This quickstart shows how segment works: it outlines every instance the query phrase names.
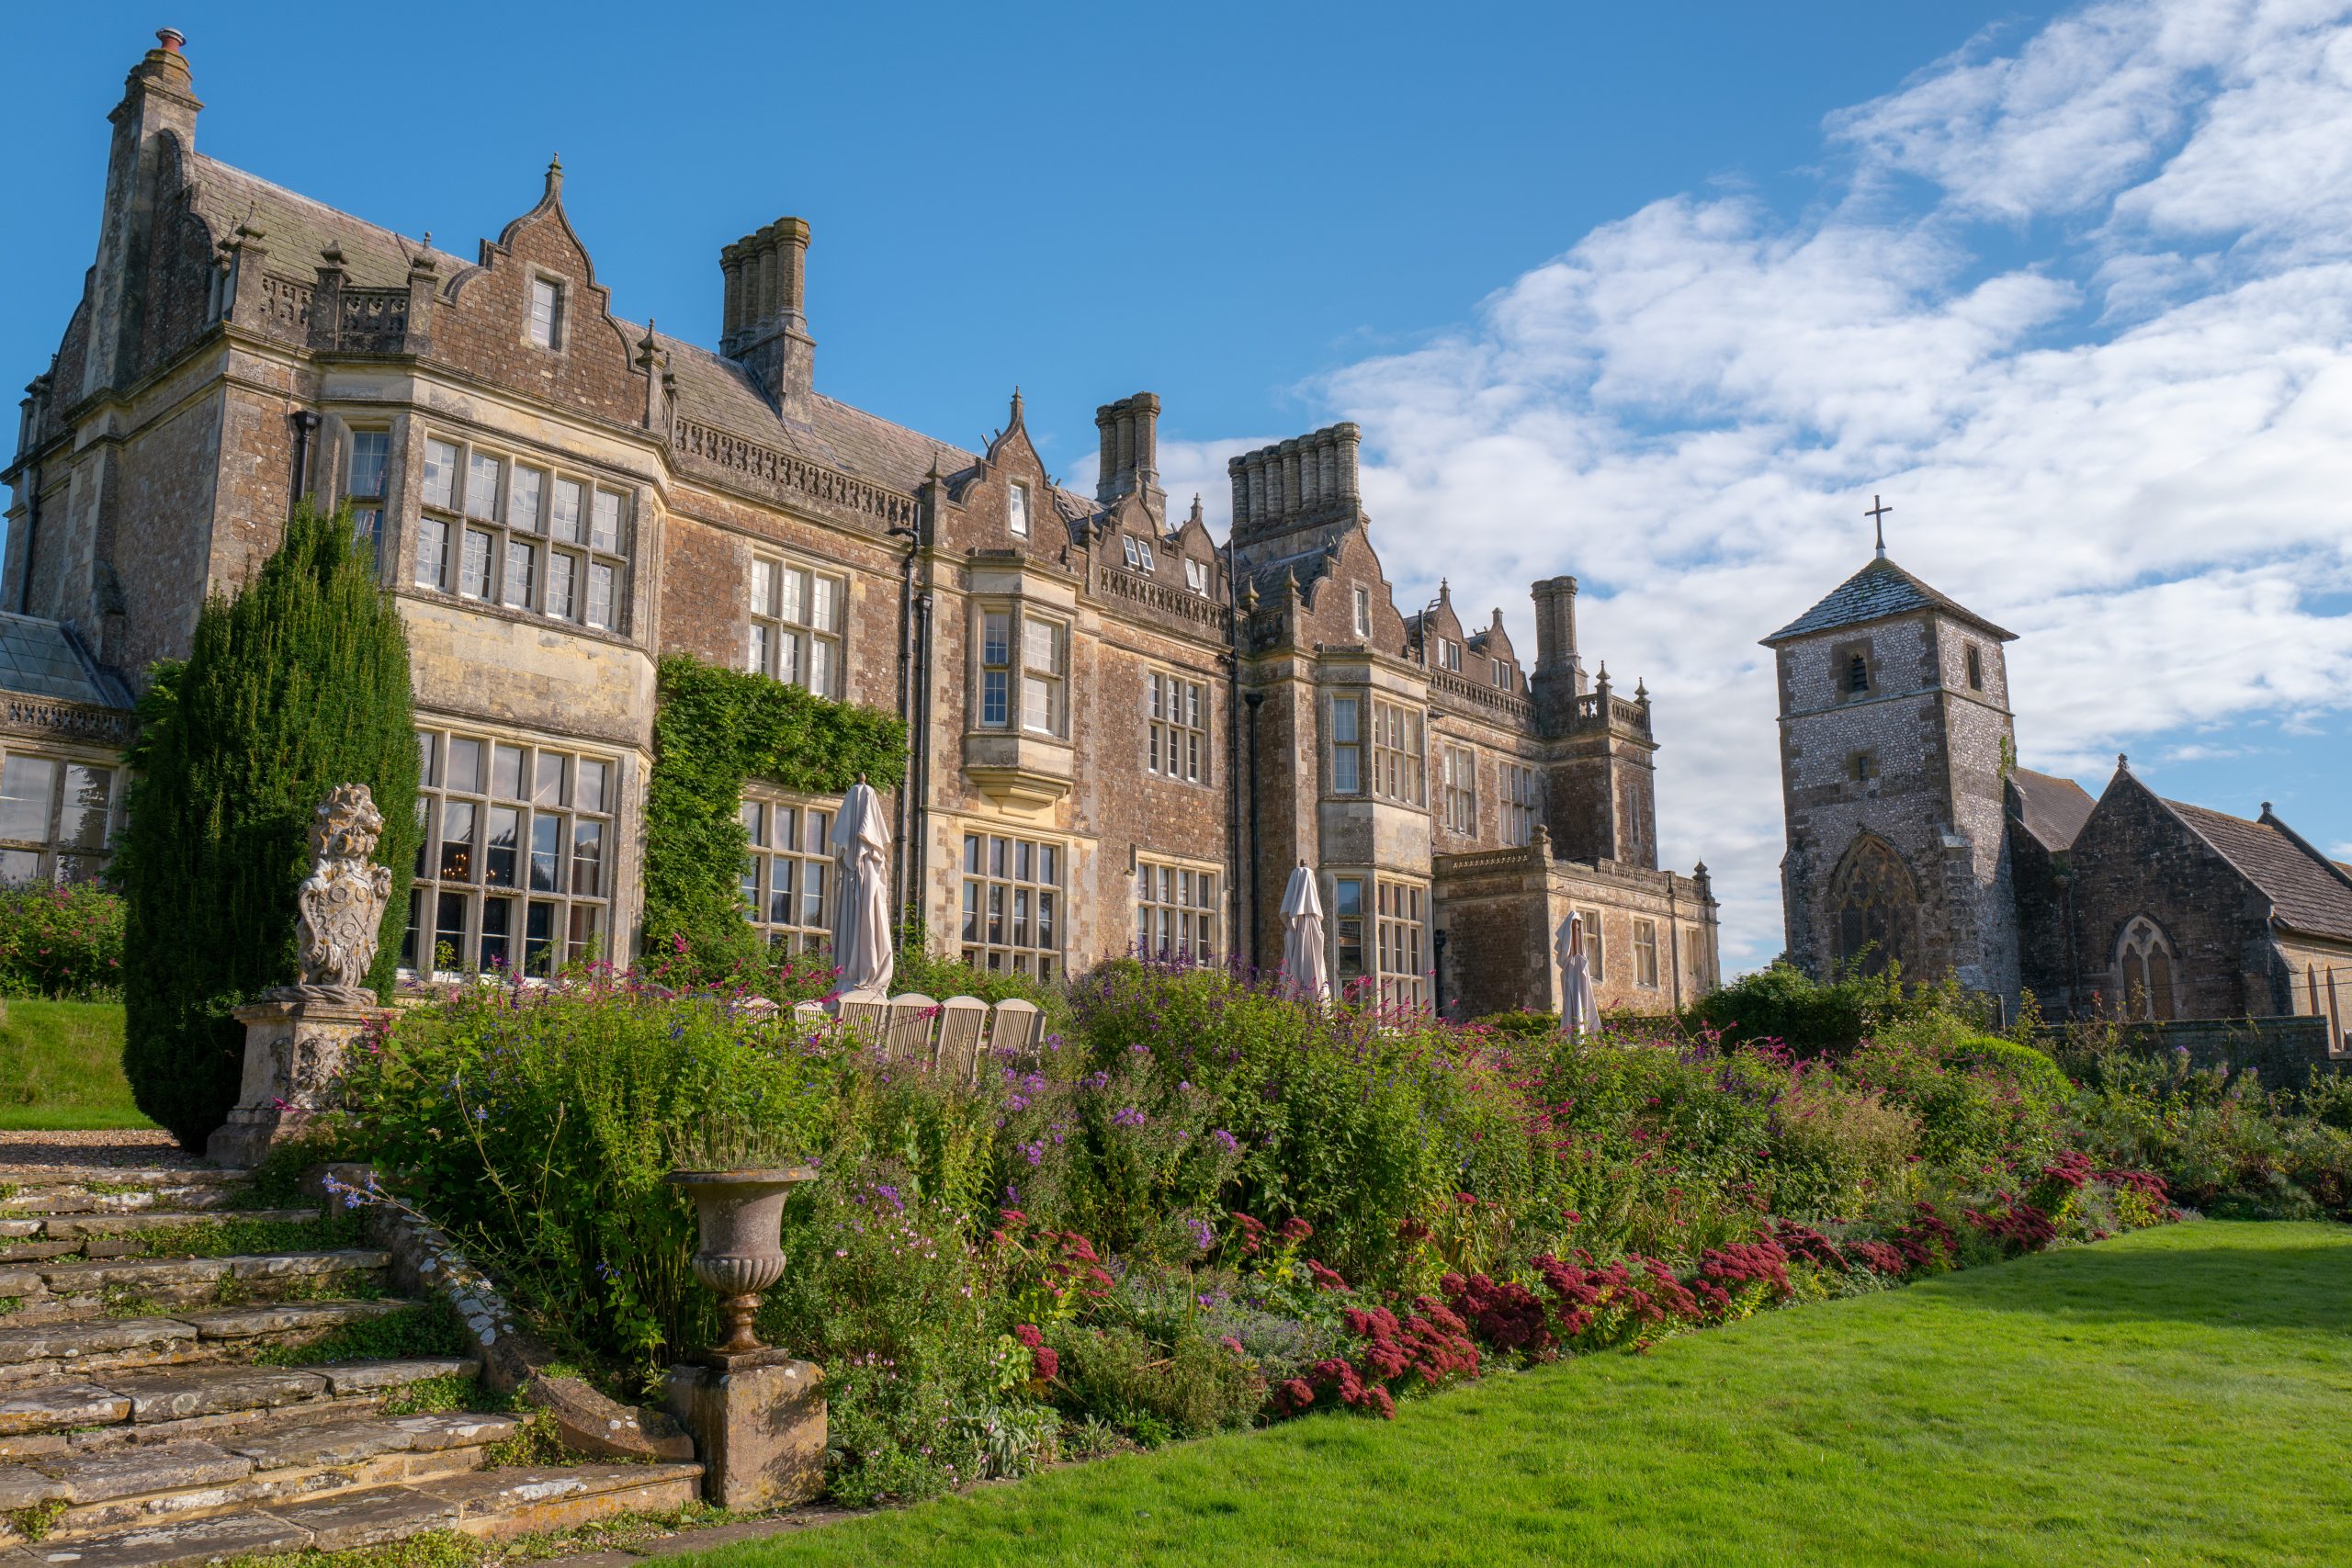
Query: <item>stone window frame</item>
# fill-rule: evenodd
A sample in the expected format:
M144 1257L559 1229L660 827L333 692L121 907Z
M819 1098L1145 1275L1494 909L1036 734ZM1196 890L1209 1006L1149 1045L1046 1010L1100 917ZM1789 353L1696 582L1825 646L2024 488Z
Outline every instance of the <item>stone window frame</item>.
M1032 735L1066 742L1069 736L1071 673L1075 625L1068 616L1038 609L1018 594L975 595L971 603L970 689L979 696L969 725L972 728L1001 733ZM1033 682L1044 682L1050 707L1050 728L1040 728L1028 723L1028 697ZM1032 666L1032 627L1047 627L1055 661L1054 668ZM989 617L1003 616L1006 637L1001 645L990 643L988 637ZM991 702L1002 702L1001 716L991 716ZM1001 648L1001 660L990 656Z
M1326 872L1327 897L1331 911L1330 931L1326 943L1331 978L1341 996L1368 975L1367 964L1371 948L1366 940L1365 923L1372 902L1365 890L1375 881L1370 869Z
M355 539L360 540L380 573L382 569L383 515L390 493L391 466L395 452L394 432L389 423L351 425L341 483L343 497L351 504ZM383 443L380 456L374 465L373 488L361 489L360 452L363 443L379 439Z
M1413 807L1427 807L1428 716L1424 709L1387 701L1374 694L1369 703L1367 790L1374 797Z
M1329 795L1358 798L1369 792L1366 767L1369 692L1358 689L1330 694L1325 700L1326 772ZM1343 735L1342 715L1348 716Z
M2116 1007L2127 1021L2166 1021L2178 1016L2179 968L2177 950L2161 923L2143 910L2125 920L2117 939L2114 962L2117 988Z
M1212 783L1213 752L1209 743L1211 710L1206 682L1170 670L1155 668L1147 671L1144 712L1147 733L1145 758L1148 773L1176 782L1206 786Z
M1879 694L1881 691L1880 669L1872 642L1867 638L1849 640L1833 645L1828 660L1835 701L1839 704L1860 701ZM1856 658L1861 659L1866 684L1861 691L1850 690L1850 672Z
M1963 645L1963 660L1964 677L1969 689L1977 692L1984 692L1985 686L1982 657L1979 645L1972 640Z
M744 669L835 700L843 696L847 670L846 649L850 575L842 569L827 567L792 554L763 548L754 551L746 589L748 618ZM797 611L786 602L786 591L797 573L803 581ZM820 608L830 603L830 618L820 621ZM788 646L792 667L786 671L784 659ZM828 666L821 679L817 671L820 663ZM763 568L766 592L762 592Z
M1206 965L1220 962L1223 955L1221 910L1222 870L1209 863L1137 852L1134 881L1137 955L1148 960Z
M1032 536L1029 486L1020 480L1008 480L1007 511L1007 525L1009 533L1015 537L1028 540Z
M1478 830L1476 778L1477 756L1476 748L1464 741L1443 739L1437 743L1442 823L1446 829L1458 834L1475 836Z
M568 346L569 328L570 280L561 275L534 266L527 275L522 339L531 348L555 355L562 355ZM550 299L546 339L538 336L539 304L542 288L548 292Z
M1067 887L1070 855L1069 842L1057 837L978 827L964 833L964 850L958 863L958 931L961 960L975 968L1027 975L1050 983L1064 971L1069 928Z
M1375 964L1382 1008L1414 1011L1427 1007L1430 994L1430 921L1433 901L1429 881L1378 873L1375 876Z
M1504 841L1508 846L1523 847L1532 843L1535 826L1541 814L1541 784L1537 769L1532 764L1506 760L1499 764L1502 784Z
M799 795L752 781L745 784L739 805L739 820L746 829L747 848L740 886L748 921L772 947L792 953L822 953L830 949L833 853L830 840L839 804L834 798ZM779 875L783 881L781 907L777 904Z
M1601 909L1589 907L1577 908L1573 912L1582 916L1587 961L1591 978L1596 985L1602 983L1607 977L1607 946Z
M548 622L626 637L634 492L567 465L518 456L503 444L428 430L424 435L416 529L409 555L408 585L463 602L515 611ZM517 518L518 469L538 477L529 519ZM530 582L517 604L511 580L517 551L525 551ZM468 582L474 536L485 540L479 583ZM446 479L435 484L436 447L453 453ZM567 487L576 493L576 508L567 520L560 504ZM553 593L559 575L568 581L567 603L558 606ZM599 581L605 599L602 620L594 617ZM492 494L484 499L479 489L487 471ZM563 574L555 570L559 558L571 564Z
M1129 569L1148 575L1156 575L1156 560L1151 541L1148 538L1134 535L1122 535L1123 558Z
M1874 795L1883 783L1883 772L1875 748L1861 748L1849 754L1844 768L1844 781L1859 793Z
M1490 667L1490 683L1494 689L1508 691L1512 689L1510 668L1506 660L1489 656L1488 660Z
M1631 920L1634 984L1642 988L1657 989L1660 980L1657 921L1651 918L1636 917Z
M1187 556L1182 558L1187 588L1192 592L1204 597L1208 594L1211 581L1211 568L1209 563Z
M117 763L7 738L0 738L0 886L64 886L98 878L113 855L124 819L128 771ZM14 809L31 796L15 792L30 789L35 775L45 771L36 825L33 812ZM81 787L86 793L93 781L103 781L103 799L70 800L77 773L85 776ZM94 829L90 815L94 806L97 816Z
M1371 634L1371 596L1368 589L1358 587L1352 590L1353 629L1356 636L1367 639Z
M1682 929L1686 978L1691 999L1710 990L1708 956L1702 928L1694 925L1685 925Z
M1436 667L1458 674L1462 670L1462 644L1455 640L1440 636L1435 637L1436 650Z
M557 964L612 960L619 886L621 758L566 740L551 742L467 724L435 724L419 727L420 774L417 809L423 832L413 874L401 958L402 972L420 976L429 972L418 960L431 942L432 978L454 978L520 964L525 976L543 978ZM510 814L514 834L502 874L492 837L499 813ZM453 743L471 743L473 784L452 777L460 753ZM503 752L514 756L514 788L505 790ZM492 903L503 906L503 931L487 929ZM533 937L534 914L548 909L545 936ZM449 832L462 819L469 834L464 843L451 843ZM440 948L449 946L458 967L439 969ZM552 780L546 772L548 760L558 764ZM582 891L583 873L594 886Z

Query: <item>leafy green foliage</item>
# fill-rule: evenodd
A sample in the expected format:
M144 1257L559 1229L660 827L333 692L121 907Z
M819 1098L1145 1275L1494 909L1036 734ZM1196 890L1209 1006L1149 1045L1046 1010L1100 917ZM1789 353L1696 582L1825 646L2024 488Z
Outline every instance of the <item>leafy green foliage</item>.
M322 1365L343 1361L421 1357L465 1356L472 1348L463 1324L447 1302L437 1299L397 1308L392 1312L344 1324L308 1344L269 1346L253 1357L256 1365ZM461 1382L471 1384L471 1377L461 1377ZM417 1414L423 1411L410 1410L398 1413Z
M119 997L122 982L124 913L121 897L92 882L69 885L0 889L0 996L109 1001Z
M754 777L798 793L840 794L863 776L877 789L894 788L903 774L907 740L904 722L894 715L822 698L794 685L672 655L660 662L654 760L647 785L644 882L644 950L678 953L705 979L733 974L761 976L774 964L742 912L738 875L747 845L739 813L743 784Z
M1074 1328L1058 1337L1059 1376L1057 1395L1067 1412L1097 1418L1132 1435L1145 1447L1250 1427L1264 1405L1267 1385L1251 1362L1213 1340L1197 1336L1182 1337L1168 1350L1130 1327Z
M1934 1004L1916 992L1906 994L1894 964L1874 976L1849 967L1824 982L1815 980L1784 960L1736 979L1702 998L1692 1010L1695 1022L1717 1032L1726 1044L1768 1039L1781 1041L1797 1055L1843 1055L1886 1024L1926 1012Z
M244 1034L231 1010L297 976L295 891L309 868L308 834L317 803L336 784L368 784L386 823L376 858L404 880L418 842L413 807L418 772L406 637L396 605L355 543L347 508L327 516L304 504L287 524L283 543L234 599L215 595L200 612L186 662L156 666L139 708L142 734L131 752L129 828L114 866L127 892L124 984L127 1015L125 1068L139 1106L189 1149L198 1149L237 1099ZM372 984L390 995L406 902L395 897L387 908Z

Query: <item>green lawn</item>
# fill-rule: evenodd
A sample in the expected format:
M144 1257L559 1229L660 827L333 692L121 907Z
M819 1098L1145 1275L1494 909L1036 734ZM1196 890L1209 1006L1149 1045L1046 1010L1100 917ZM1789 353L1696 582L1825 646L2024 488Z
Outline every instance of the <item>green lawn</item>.
M1059 1471L1018 1483L706 1554L711 1564L1217 1563L2041 1564L2352 1564L2352 1227L2201 1222L1960 1274L1875 1296L1784 1311L1671 1341L1646 1357L1599 1356L1405 1404L1394 1424L1341 1415Z
M146 1128L154 1125L134 1108L121 1066L125 1018L120 1003L9 998L6 1024L0 1024L0 1130L34 1130Z

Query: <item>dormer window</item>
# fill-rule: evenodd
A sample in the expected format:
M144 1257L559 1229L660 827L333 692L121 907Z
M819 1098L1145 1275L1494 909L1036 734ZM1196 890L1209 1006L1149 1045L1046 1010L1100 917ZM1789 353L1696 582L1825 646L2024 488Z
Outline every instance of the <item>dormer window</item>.
M1441 637L1437 639L1440 668L1459 673L1462 667L1462 646L1453 639Z
M552 350L559 346L561 323L562 289L555 280L536 276L531 282L527 330L529 341L537 346Z
M1977 647L1972 643L1966 647L1964 654L1965 673L1968 685L1973 690L1981 691L1984 688L1981 656Z
M1498 659L1490 659L1490 680L1493 686L1499 690L1510 690L1511 685L1510 669L1504 660Z
M1155 562L1150 543L1132 536L1123 536L1124 557L1128 567L1148 573L1155 571Z
M1028 491L1025 485L1014 481L1009 488L1008 511L1008 528L1013 536L1023 538L1030 537Z
M1355 636L1369 638L1371 627L1371 604L1369 592L1362 587L1353 591L1353 621Z
M1206 563L1187 558L1183 563L1187 587L1193 593L1205 595L1208 591L1208 568Z
M1846 688L1849 693L1857 694L1869 693L1871 686L1870 673L1866 657L1859 652L1852 655L1849 661L1846 673Z

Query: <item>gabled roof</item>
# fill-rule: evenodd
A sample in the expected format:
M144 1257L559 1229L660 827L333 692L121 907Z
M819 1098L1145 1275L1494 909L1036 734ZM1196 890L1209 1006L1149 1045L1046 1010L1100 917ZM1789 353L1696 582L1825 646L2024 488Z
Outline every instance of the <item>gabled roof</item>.
M1804 636L1923 610L1933 610L1972 623L2000 640L2014 640L2014 634L1997 626L1917 579L1883 556L1879 556L1792 622L1760 641L1766 647Z
M131 699L119 682L96 665L67 627L59 622L0 611L0 690L51 699L119 709L131 708Z
M2057 851L2068 848L2084 827L2097 802L2076 781L2013 767L2007 779L2018 803L2018 818L2024 829L2047 850Z
M2277 922L2299 931L2352 942L2352 875L2313 851L2267 812L2264 820L2250 821L2199 807L2166 800L2162 804L2268 898Z

